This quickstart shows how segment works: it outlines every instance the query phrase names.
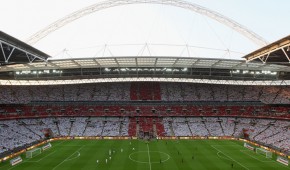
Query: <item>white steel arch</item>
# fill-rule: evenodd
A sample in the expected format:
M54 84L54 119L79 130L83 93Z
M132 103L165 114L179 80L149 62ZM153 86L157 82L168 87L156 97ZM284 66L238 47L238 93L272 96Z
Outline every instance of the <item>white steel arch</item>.
M44 28L37 32L27 39L27 43L31 45L35 44L40 40L45 37L49 34L71 22L72 22L80 18L95 12L105 9L113 7L131 4L144 4L144 3L168 5L178 7L190 10L213 19L227 26L243 35L250 40L259 46L264 46L268 44L266 40L265 40L260 36L250 30L244 26L229 18L221 14L201 6L193 3L182 0L105 0L107 1L100 2L84 8L74 12L56 21Z

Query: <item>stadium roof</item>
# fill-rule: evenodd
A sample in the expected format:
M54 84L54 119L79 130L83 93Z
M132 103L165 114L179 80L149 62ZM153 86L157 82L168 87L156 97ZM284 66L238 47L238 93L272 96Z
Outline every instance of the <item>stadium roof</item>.
M142 68L146 67L157 68L196 68L210 68L221 69L244 70L258 70L277 71L290 72L290 68L286 66L282 65L272 64L266 64L254 62L248 63L244 60L217 59L213 58L208 58L170 57L151 57L141 56L139 57L116 57L94 58L65 59L57 60L49 60L46 62L37 62L22 64L9 65L1 67L0 72L16 71L31 70L37 70L52 69L56 70L63 69L86 68L107 68L111 67L120 68Z
M21 63L31 63L35 61L43 61L47 60L50 56L31 46L7 34L1 31L0 32L0 65L7 65Z
M244 58L248 61L259 61L263 63L272 63L288 65L289 67L290 59L290 35L263 47L243 57Z

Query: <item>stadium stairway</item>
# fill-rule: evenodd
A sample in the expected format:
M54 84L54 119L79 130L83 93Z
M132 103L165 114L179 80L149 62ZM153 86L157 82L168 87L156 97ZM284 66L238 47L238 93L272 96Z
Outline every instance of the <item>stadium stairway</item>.
M255 141L257 136L258 136L265 131L271 127L270 125L266 125L268 126L254 136L253 138Z
M175 134L174 130L172 126L172 123L170 123L169 126L171 134L171 136L175 136Z
M191 136L193 136L192 130L191 129L188 123L188 121L186 121L187 126L190 132Z
M89 123L89 121L86 121L86 124L84 129L82 133L82 136L84 136L84 135Z
M122 136L122 131L123 125L122 127L122 122L120 122L119 131L119 136Z
M135 131L136 136L139 136L140 126L137 122L136 127L136 131L135 129L136 133Z
M263 141L276 135L282 132L278 132L274 133L272 135L268 136L267 136L261 139L261 141ZM286 132L285 131L285 133L286 133Z
M222 131L222 134L225 135L223 127L220 121L218 122L220 127Z
M104 129L106 125L106 122L104 121L103 120L102 125L101 136L103 136Z
M157 136L157 131L156 124L153 124L153 135L156 136Z
M202 124L203 123L209 135L211 136L210 130L208 128L205 122L203 120Z
M71 136L71 133L73 125L74 122L70 122L69 133L68 131L68 136Z
M233 136L234 136L235 132L236 134L237 128L237 123L234 123L234 129L232 134L230 135ZM237 121L237 119L234 120Z
M57 121L56 123L58 135L62 134L60 133L59 122Z

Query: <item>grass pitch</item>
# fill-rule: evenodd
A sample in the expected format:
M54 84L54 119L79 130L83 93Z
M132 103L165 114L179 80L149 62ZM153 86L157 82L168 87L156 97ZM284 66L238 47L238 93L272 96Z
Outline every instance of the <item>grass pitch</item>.
M187 170L191 169L202 170L224 170L228 169L245 170L289 170L290 167L277 163L274 159L268 159L249 150L243 147L243 143L238 141L218 140L162 140L146 142L137 140L69 140L65 141L60 141L52 142L52 148L41 153L41 154L26 160L25 155L21 155L23 162L17 165L12 167L8 161L0 164L0 169L7 170L13 169L14 170L97 170L101 169L118 170ZM111 156L108 154L111 149Z

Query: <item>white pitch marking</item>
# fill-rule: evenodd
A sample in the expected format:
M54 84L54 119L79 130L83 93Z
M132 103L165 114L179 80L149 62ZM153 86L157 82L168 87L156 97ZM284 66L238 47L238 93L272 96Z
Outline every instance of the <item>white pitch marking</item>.
M213 146L239 146L240 148L240 145L235 144L237 145L232 144L234 145L210 145Z
M137 151L139 152L134 152L129 155L129 159L132 161L139 163L141 163L148 164L147 160L146 162L144 161L145 162L141 161L135 160L132 158L132 155L139 153L144 153L142 152L146 153L145 152L147 153L147 151ZM170 156L166 153L158 151L150 151L151 153L154 152L160 153L165 155L168 157L164 160L161 161L164 162L165 162L169 160L170 158ZM151 160L151 164L156 163L161 163L159 161L157 162L152 162Z
M254 159L255 159L261 162L275 162L273 160L263 161L258 158L254 157L256 156L251 156L253 155L246 153L249 151L247 150L240 150L241 152L253 158Z
M9 170L10 170L19 165L26 162L39 162L37 161L29 161L25 160L21 162L21 163L14 166L8 169ZM61 141L61 142L53 146L56 146L61 144L66 141L64 140L65 141ZM3 166L0 168L4 167L6 166ZM30 159L32 158L27 158ZM7 165L9 165L8 163ZM53 153L54 153L54 152L53 151ZM51 152L51 154L52 154L52 153ZM40 154L39 153L39 155L40 155ZM40 160L39 159L39 161L40 161Z
M69 159L67 158L69 158L83 148L85 146L80 147L77 151L76 151L64 160L53 168L52 170L53 170L59 166L63 163Z
M55 146L59 145L65 142L65 140L64 140L59 143L55 144Z
M41 159L34 161L25 161L28 162L39 162L45 158L51 155L57 151L55 151L49 154L44 157L41 158Z
M38 162L47 157L51 155L57 151L55 151L51 153L42 158L37 161Z
M147 143L148 156L149 160L149 164L150 170L151 170L151 163L150 155L149 151L150 153L149 149L149 145Z
M212 145L210 146L212 147L223 154L229 158L233 161L237 163L246 169L249 170L248 168L243 165L239 162L235 160L221 151Z
M218 154L222 152L217 152L217 156L223 159L230 160L229 158L221 156L222 155Z

